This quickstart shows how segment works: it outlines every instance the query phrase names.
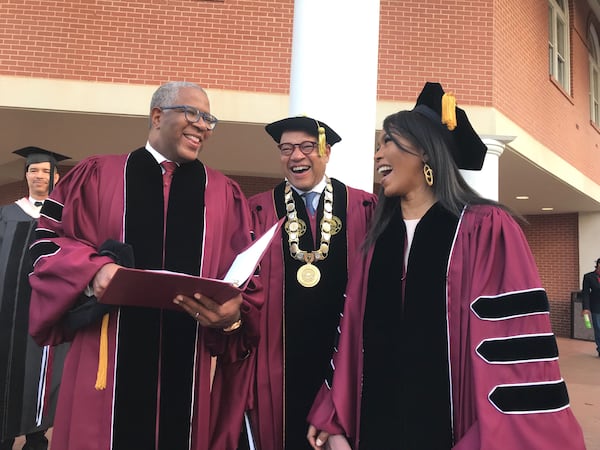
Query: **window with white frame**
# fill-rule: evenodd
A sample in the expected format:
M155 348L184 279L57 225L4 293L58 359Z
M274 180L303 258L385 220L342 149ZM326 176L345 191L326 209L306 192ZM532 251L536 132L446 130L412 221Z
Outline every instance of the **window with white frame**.
M600 99L600 63L599 59L600 55L600 48L597 34L594 26L590 25L587 38L589 57L590 109L590 120L598 126L600 126L600 109L599 105Z
M565 91L570 92L569 55L568 0L548 0L549 8L548 22L549 30L549 74L562 86Z

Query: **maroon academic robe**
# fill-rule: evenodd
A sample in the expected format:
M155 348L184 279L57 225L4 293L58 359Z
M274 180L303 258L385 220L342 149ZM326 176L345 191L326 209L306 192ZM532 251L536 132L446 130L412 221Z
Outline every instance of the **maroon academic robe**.
M459 221L447 266L446 299L446 314L448 350L452 448L456 450L533 449L585 449L582 432L569 407L566 388L559 372L558 357L550 324L547 300L539 278L533 257L520 227L503 209L487 206L474 206L466 209ZM340 343L333 360L333 378L322 386L309 415L309 422L331 434L346 435L354 449L358 449L361 411L363 360L363 326L369 269L374 262L372 248L350 277L343 317L340 324ZM416 229L410 259L416 243L420 238L420 222ZM392 443L399 429L389 429L389 438ZM411 266L409 258L407 277L411 278ZM423 317L422 326L427 327L427 317ZM393 328L394 319L390 317L389 322Z
M348 265L360 252L376 202L376 195L348 187L332 178L334 192L333 215L339 217L343 223L341 233L332 237L329 256L323 261L315 263L320 269L322 277L318 285L310 288L299 286L295 273L302 263L291 259L287 233L282 226L281 237L274 241L260 264L260 273L266 296L261 316L261 337L256 355L257 363L254 405L250 414L254 436L260 450L273 450L309 448L306 438L306 418L312 399L318 390L332 352L348 273ZM285 183L281 183L272 190L253 196L249 200L256 232L260 234L285 215L284 192ZM294 192L295 202L299 218L310 224L302 199ZM316 244L311 244L310 230L300 240L300 248L313 250ZM317 208L315 229L317 228L323 213L323 194ZM286 402L288 429L284 430L284 398ZM285 386L285 380L296 385ZM309 354L305 362L306 346Z
M53 448L64 450L93 450L147 448L210 449L211 430L238 435L242 417L216 416L211 408L211 354L217 355L221 363L213 391L213 404L224 402L245 406L244 359L257 340L259 296L245 293L242 308L243 325L241 331L228 335L219 330L205 329L185 312L145 308L121 307L110 310L108 329L108 365L106 389L95 390L98 366L101 324L99 320L75 332L65 327L64 319L101 266L113 260L98 254L98 248L108 239L126 242L133 247L136 268L166 269L214 278L223 276L238 252L250 243L250 216L244 196L236 183L197 161L179 166L174 175L170 192L166 232L163 228L162 176L160 167L150 153L143 148L129 154L91 157L81 162L62 179L43 209L37 233L38 239L32 248L34 271L30 278L33 292L30 313L30 333L41 344L56 344L72 339L72 345L66 360L53 433ZM221 376L240 382L222 391ZM241 379L228 373L232 369ZM141 296L145 286L139 286Z

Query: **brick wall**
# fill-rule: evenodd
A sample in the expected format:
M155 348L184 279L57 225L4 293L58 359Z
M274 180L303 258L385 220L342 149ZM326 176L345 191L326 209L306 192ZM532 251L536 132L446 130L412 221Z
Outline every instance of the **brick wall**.
M240 186L242 190L247 197L250 197L254 195L274 188L278 184L282 181L282 178L253 177L249 176L230 176L230 178L234 179Z
M23 180L24 181L16 182L4 185L0 189L0 205L3 205L11 203L20 198L28 195L27 183Z
M0 12L0 44L3 50L0 74L7 75L121 83L156 84L172 79L197 81L206 87L261 92L286 93L289 89L294 0L245 0L172 2L168 0L154 0L143 2L112 0L89 2L50 0L3 0ZM413 100L426 80L440 81L460 91L461 103L491 105L493 4L485 0L433 0L426 2L411 0L380 0L379 98L393 100Z
M547 292L551 309L551 320L554 333L559 336L570 337L571 331L571 292L580 290L578 244L578 214L557 214L555 215L548 215L526 216L529 224L523 225L523 229L535 258L543 285Z
M492 63L493 45L493 4L498 3L484 0L472 0L467 2L458 0L438 0L418 1L380 0L380 32L378 78L378 95L379 99L413 101L422 88L425 81L440 81L446 88L457 91L459 103L490 106L493 69Z
M587 0L570 0L570 56L571 88L567 93L549 76L548 59L548 25L547 21L548 5L545 1L524 2L520 0L501 0L494 2L494 77L493 90L494 106L544 145L590 178L597 180L600 172L600 133L590 122L589 97L589 69L586 37L590 22L595 25L597 33L600 33L600 24L591 13Z
M2 0L0 11L0 43L2 50L0 74L9 75L120 83L159 84L168 80L179 79L200 82L204 87L265 92L287 92L289 87L293 8L293 0L245 0L173 2L169 0L131 1L109 0L99 2L47 0Z

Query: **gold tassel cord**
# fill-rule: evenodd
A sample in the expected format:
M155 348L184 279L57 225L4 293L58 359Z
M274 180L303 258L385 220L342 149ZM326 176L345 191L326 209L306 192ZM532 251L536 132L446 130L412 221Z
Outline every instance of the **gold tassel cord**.
M448 92L450 93L445 93L442 97L442 123L447 126L448 130L452 131L456 128L457 124L456 115L456 99L453 92Z
M98 362L98 368L95 389L98 390L105 390L107 382L108 358L108 333L109 315L108 313L103 316L101 325L100 344Z
M326 153L326 137L325 128L319 125L318 130L318 153L320 157L323 157Z

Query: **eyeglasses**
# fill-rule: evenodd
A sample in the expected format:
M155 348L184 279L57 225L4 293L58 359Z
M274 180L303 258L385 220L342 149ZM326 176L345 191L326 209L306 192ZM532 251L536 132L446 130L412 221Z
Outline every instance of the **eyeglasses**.
M173 105L175 106L160 107L161 110L176 110L180 112L184 112L186 120L191 123L197 123L202 119L209 129L213 130L218 122L217 118L209 113L201 111L194 107L187 105Z
M310 141L305 141L298 144L286 143L282 143L277 146L283 156L290 156L293 152L297 146L304 155L308 155L312 153L314 149L318 146L318 143Z

